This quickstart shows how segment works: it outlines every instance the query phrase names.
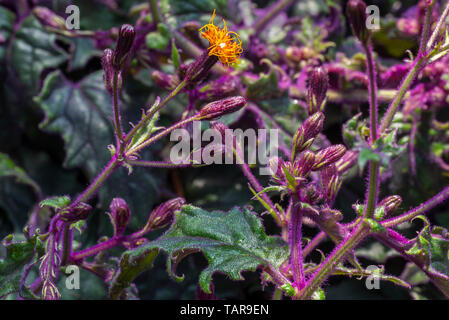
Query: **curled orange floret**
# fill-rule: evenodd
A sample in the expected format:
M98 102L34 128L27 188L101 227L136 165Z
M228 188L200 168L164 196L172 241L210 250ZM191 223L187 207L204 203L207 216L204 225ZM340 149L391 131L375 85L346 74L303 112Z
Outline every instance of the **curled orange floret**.
M221 29L214 25L213 21L215 16L215 9L213 14L208 24L199 29L201 36L209 41L210 45L208 49L209 51L209 56L216 55L220 61L224 66L228 67L232 64L238 61L243 51L241 45L240 36L236 33L232 31L228 31L225 20L223 19L224 27Z

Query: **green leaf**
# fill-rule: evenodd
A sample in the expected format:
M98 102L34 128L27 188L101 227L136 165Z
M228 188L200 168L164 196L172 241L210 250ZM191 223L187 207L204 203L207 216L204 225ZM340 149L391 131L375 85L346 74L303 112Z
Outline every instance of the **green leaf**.
M449 296L449 235L446 229L439 227L430 228L430 224L426 217L422 216L416 217L424 221L425 225L414 240L414 244L406 253L416 257L422 261L424 270L427 274L432 279L436 286L446 294L446 296Z
M165 24L161 23L159 23L157 27L158 31L151 32L146 35L146 41L147 47L151 49L164 50L167 46L170 40L170 36L171 36L170 32L168 28Z
M141 273L153 267L153 262L158 254L158 250L154 250L146 251L145 253L130 261L131 257L129 251L123 254L120 260L120 266L113 278L109 290L109 297L113 299L118 299L121 297L123 290L129 287L134 279Z
M8 155L0 153L0 179L7 177L13 177L17 183L20 183L28 185L33 188L38 195L41 192L39 186L28 176L24 170L16 165Z
M69 65L69 69L72 70L84 68L90 59L94 57L101 57L102 54L101 51L97 50L95 46L95 40L90 38L74 38L72 41L73 48L71 54L71 60Z
M4 65L3 61L6 55L7 48L6 44L7 44L12 32L13 32L13 27L15 19L15 14L3 7L0 7L0 38L4 38L4 43L0 43L0 74L4 73L3 72Z
M19 232L28 219L28 214L37 200L39 200L41 193L40 188L34 180L30 178L24 170L16 165L8 155L0 153L0 207L6 214L5 218L11 223L15 231ZM0 228L0 235L3 236L12 231L4 228ZM0 213L0 227L5 221Z
M314 300L325 300L325 294L323 290L324 289L318 288L312 295L311 299Z
M67 196L57 196L49 198L48 198L44 200L39 203L40 207L44 207L45 206L50 207L55 209L59 209L65 207L70 204L71 199Z
M174 270L181 259L192 252L202 251L210 265L200 274L200 285L205 293L210 293L210 283L214 272L220 272L224 273L234 280L243 280L241 271L254 271L260 266L270 265L277 269L288 258L289 252L288 247L280 238L266 235L260 219L247 209L235 208L227 213L220 211L213 211L209 212L190 205L185 205L176 214L176 220L168 231L161 238L124 253L129 255L129 263L133 263L142 256L155 249L160 249L168 253L167 265L169 272L181 281L183 279L174 275Z
M10 294L20 292L22 296L29 298L34 296L28 288L20 288L21 278L25 268L30 264L36 262L44 253L44 246L37 233L33 236L23 241L14 241L14 237L12 235L5 238L2 243L6 249L6 257L0 260L0 299Z
M13 42L10 62L12 67L16 70L21 81L28 89L30 93L34 95L39 89L41 72L47 69L56 67L66 61L68 56L64 51L55 45L56 36L50 33L44 29L34 16L28 16L21 24L16 34Z
M384 232L386 231L385 227L384 227L377 221L373 219L365 219L364 222L370 227L372 231L377 233Z
M175 44L175 42L176 41L172 40L172 50L171 57L173 65L176 71L180 66L181 64L181 60L180 57L179 52Z
M366 248L361 248L357 250L356 251L356 256L358 257L362 257L366 259L369 259L376 262L376 263L385 264L387 260L391 257L399 256L399 253L392 249L389 249L384 246L380 243L379 242L375 242L371 244Z

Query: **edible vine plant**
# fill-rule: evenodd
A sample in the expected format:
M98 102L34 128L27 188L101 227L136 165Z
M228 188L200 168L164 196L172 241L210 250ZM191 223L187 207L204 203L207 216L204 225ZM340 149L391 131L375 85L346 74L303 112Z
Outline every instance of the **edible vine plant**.
M201 272L197 296L206 299L214 299L213 273L222 272L234 280L242 280L242 271L261 271L261 283L274 285L273 299L324 299L325 283L330 276L340 275L364 277L373 276L409 288L409 284L400 278L364 268L357 259L355 249L368 238L372 238L395 251L422 271L448 299L449 283L448 260L449 236L444 228L431 225L424 214L449 197L449 186L417 207L404 212L398 212L402 201L400 195L390 195L380 199L382 160L378 155L396 150L396 130L392 125L400 107L415 81L425 67L437 62L449 51L447 37L441 36L449 9L448 3L435 24L432 19L435 1L424 1L423 7L425 11L418 52L409 65L385 113L380 118L378 108L377 68L372 44L373 32L366 28L366 4L360 0L350 0L346 6L346 16L353 32L364 51L366 66L365 80L368 90L369 116L367 122L358 122L360 114L346 124L347 139L364 148L347 150L343 144L320 146L321 134L326 120L325 111L331 92L329 88L329 66L313 66L307 74L308 82L304 109L308 115L290 138L290 146L280 144L280 156L269 158L271 179L264 187L243 159L244 149L224 123L217 120L221 117L252 106L249 95L226 96L202 106L200 110L184 113L182 119L167 127L157 127L159 112L182 92L189 92L200 86L211 72L229 73L245 51L238 33L228 30L224 19L222 29L214 24L215 10L209 22L197 31L209 44L191 63L177 65L177 74L170 77L156 72L153 77L172 89L163 99L157 98L151 106L143 109L141 117L128 132L124 129L120 106L120 91L123 86L136 38L136 28L127 24L120 27L114 50L106 49L101 60L104 84L111 96L115 143L108 146L111 156L110 160L83 192L72 198L68 196L51 197L40 202L39 208L51 209L53 213L45 231L37 228L34 215L24 231L26 241L16 241L12 235L2 240L8 254L0 262L1 296L7 296L13 293L24 299L61 299L61 294L55 283L67 266L75 265L91 272L108 284L110 299L128 299L138 297L133 280L144 271L151 269L154 259L161 253L167 254L167 271L174 280L182 281L184 277L177 274L176 267L183 258L192 253L203 252L209 266ZM135 167L171 168L196 166L193 160L182 164L160 161L142 160L142 153L176 129L188 127L193 121L207 121L222 137L231 136L232 145L219 149L241 160L238 164L255 199L281 230L278 236L266 235L260 215L250 207L236 207L227 212L205 210L189 204L181 197L164 202L154 209L141 229L129 234L125 231L132 214L125 200L118 197L112 200L108 213L113 227L113 236L90 247L84 247L74 241L75 231L94 211L88 201L98 193L106 181L119 170L128 170L131 176ZM342 223L344 213L333 206L347 172L357 163L362 149L365 154L369 154L366 196L352 206L357 216L352 222ZM263 18L255 22L254 30L260 30L281 11L289 7L293 1L282 0L270 7ZM425 223L415 238L408 239L396 227L419 218ZM331 239L335 247L317 263L308 257L326 238ZM126 248L116 266L99 262L102 254L115 247ZM57 17L43 7L35 10L40 19L57 21ZM303 224L316 227L318 231L312 239L304 239ZM149 1L149 8L155 21L163 22L155 1ZM151 242L146 236L153 231L168 226L168 230ZM29 278L32 268L38 268L38 274L30 284ZM17 275L12 273L19 265L24 266ZM63 33L57 25L52 24L53 31ZM171 30L176 38L182 38L181 34ZM217 85L226 85L226 79ZM14 275L6 281L6 275ZM261 87L262 92L270 88Z

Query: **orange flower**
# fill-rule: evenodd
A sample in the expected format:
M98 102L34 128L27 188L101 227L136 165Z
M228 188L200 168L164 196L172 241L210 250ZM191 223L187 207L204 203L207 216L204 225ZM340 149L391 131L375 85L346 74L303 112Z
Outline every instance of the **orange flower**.
M238 61L242 52L240 36L236 33L228 30L224 18L223 21L224 27L221 29L213 24L213 22L215 15L215 9L213 14L208 24L199 29L201 36L209 41L210 45L208 49L209 51L209 56L214 55L218 57L221 63L227 67L232 64Z

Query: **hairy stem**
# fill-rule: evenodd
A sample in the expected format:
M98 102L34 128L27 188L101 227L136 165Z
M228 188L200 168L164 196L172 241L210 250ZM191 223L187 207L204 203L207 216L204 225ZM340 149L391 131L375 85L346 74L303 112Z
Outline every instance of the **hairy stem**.
M372 148L378 137L377 129L378 123L377 87L377 83L372 48L372 42L370 38L368 43L364 48L366 55L366 60L368 75L368 85L370 113L370 145ZM365 217L370 218L373 216L376 204L377 204L379 189L379 162L371 160L369 168L369 181L366 200L365 213Z
M297 298L305 300L310 298L313 294L334 270L337 265L345 258L347 254L357 246L368 234L369 229L361 222L353 231L350 236L349 236L336 247L328 257L320 266L319 268L306 284L306 286L298 293Z
M78 203L86 201L95 194L102 185L109 177L118 167L120 163L115 155L109 162L103 170L91 183L86 190L77 197L72 203L69 207L74 208Z
M118 144L120 144L123 139L123 131L120 116L118 97L119 90L118 87L118 72L116 71L114 72L113 83L113 106L114 122L114 126L116 137L117 135Z
M440 192L432 198L427 201L423 203L419 206L397 217L386 220L381 223L385 227L393 227L397 225L402 223L407 222L419 215L423 214L428 211L435 207L449 197L449 185Z
M429 6L426 12L426 16L422 33L421 38L420 46L417 58L415 60L405 79L401 84L396 95L391 103L388 108L386 113L383 118L380 128L380 133L382 133L389 128L404 96L423 65L426 59L425 51L426 45L426 41L428 34L431 17L432 7L434 6Z
M294 195L293 204L293 208L290 220L289 240L291 253L290 256L290 262L293 275L294 286L298 291L302 289L305 285L305 278L303 266L302 239L302 226L303 212L300 207L300 203L298 197Z
M147 114L140 120L126 136L124 140L125 143L131 140L140 128L142 128L147 122L149 120L163 107L172 99L183 89L186 84L183 80L173 91L158 104L151 108Z
M427 41L426 51L429 51L432 47L437 37L440 32L441 28L445 22L446 18L449 13L449 1L446 5L446 6L440 17L436 27L431 36L428 42Z

